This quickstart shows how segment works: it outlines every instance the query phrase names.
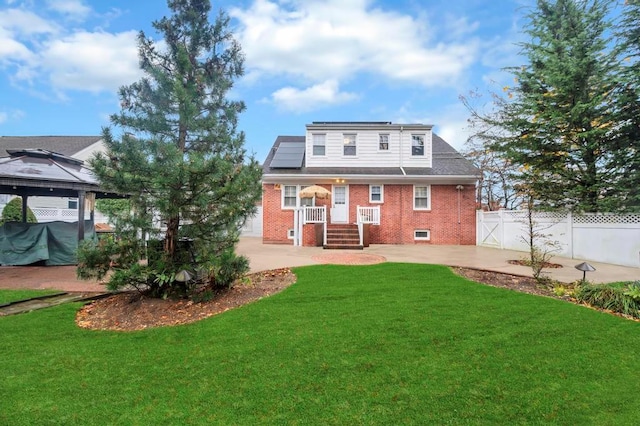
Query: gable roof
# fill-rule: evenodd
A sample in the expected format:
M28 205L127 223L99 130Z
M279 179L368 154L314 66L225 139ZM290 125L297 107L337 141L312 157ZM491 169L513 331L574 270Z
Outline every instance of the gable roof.
M282 143L305 142L305 136L278 136L263 164L263 175L290 175L294 174L307 175L342 175L347 176L352 175L365 176L369 175L386 176L413 176L417 177L428 176L454 176L458 177L462 176L475 177L479 176L480 172L472 163L465 158L454 148L440 137L433 132L432 137L432 167L381 167L307 167L304 157L301 168L272 168L272 161L278 148Z
M0 157L7 156L9 150L42 149L67 156L72 156L86 148L101 140L103 136L0 136Z

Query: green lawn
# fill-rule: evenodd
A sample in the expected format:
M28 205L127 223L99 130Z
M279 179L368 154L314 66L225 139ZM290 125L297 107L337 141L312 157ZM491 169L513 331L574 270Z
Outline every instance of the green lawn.
M20 289L18 290L0 290L0 305L12 302L31 298L60 292L56 290L38 290Z
M296 424L590 424L631 425L640 422L640 324L554 299L538 297L472 283L439 266L389 263L371 266L314 266L295 269L299 282L278 295L188 326L125 333L86 331L73 325L78 303L0 319L0 424Z

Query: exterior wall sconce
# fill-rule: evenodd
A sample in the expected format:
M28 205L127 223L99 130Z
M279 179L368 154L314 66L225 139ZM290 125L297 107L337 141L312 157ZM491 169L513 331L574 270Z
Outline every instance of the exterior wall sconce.
M583 277L582 282L584 283L586 279L586 272L591 272L596 270L593 266L586 262L583 262L579 264L574 267L578 270L583 271Z

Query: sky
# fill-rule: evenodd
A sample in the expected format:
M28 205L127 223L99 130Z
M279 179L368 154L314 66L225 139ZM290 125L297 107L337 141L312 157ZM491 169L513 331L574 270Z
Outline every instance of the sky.
M231 27L245 54L245 75L236 81L230 96L247 103L238 128L246 133L246 149L262 162L278 135L304 135L305 125L315 121L382 121L433 124L434 131L458 149L462 148L470 132L467 125L468 112L458 97L474 92L499 91L513 79L503 68L522 64L518 46L529 0L229 0L212 2L212 18L221 8L231 16ZM165 0L0 0L0 136L64 135L99 135L103 126L109 126L109 115L119 112L118 88L140 79L136 40L139 31L160 42L160 38L150 23L170 14Z

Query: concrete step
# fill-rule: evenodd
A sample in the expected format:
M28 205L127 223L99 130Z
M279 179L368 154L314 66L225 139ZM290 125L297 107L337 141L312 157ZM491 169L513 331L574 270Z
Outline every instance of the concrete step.
M327 244L323 246L324 249L345 250L363 250L363 246L358 244L359 243L353 244L338 244L330 243L328 242Z

